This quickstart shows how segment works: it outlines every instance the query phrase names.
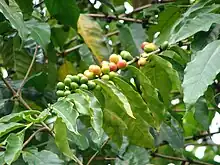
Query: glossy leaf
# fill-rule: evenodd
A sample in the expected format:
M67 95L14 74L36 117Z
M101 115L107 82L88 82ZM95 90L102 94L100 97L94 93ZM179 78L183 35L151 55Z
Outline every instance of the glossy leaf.
M24 135L23 133L15 134L14 135L13 133L8 136L6 141L7 143L6 149L4 157L5 162L7 162L7 164L10 164L18 159L18 157L19 157L22 150L23 145Z
M52 105L52 110L56 113L58 117L62 118L62 120L66 125L68 129L76 134L79 134L77 130L77 126L76 121L79 115L80 114L76 111L77 110L73 108L73 103L69 102L70 101L61 100Z
M141 48L140 44L146 40L146 37L145 32L143 28L140 24L132 24L130 27L126 26L119 28L120 33L119 34L119 38L124 49L125 50L129 51L132 55L133 56L139 56L142 51Z
M38 22L37 20L31 19L33 20L30 20L26 22L25 23L28 28L30 32L30 36L43 48L45 49L43 50L46 50L46 46L50 43L50 34L51 36L50 28L49 24L41 22Z
M93 54L100 63L105 59L105 60L108 59L108 58L110 54L111 53L107 44L106 43L106 39L101 28L97 22L92 20L91 18L85 15L81 14L79 18L78 25L78 31L79 33L83 38L88 47L91 49Z
M128 69L132 71L134 75L138 78L139 81L141 86L142 96L145 101L146 101L148 106L150 110L153 114L155 118L158 117L158 121L160 122L164 119L165 109L165 108L162 102L159 100L158 95L156 90L152 85L149 79L138 69L132 66L128 66Z
M66 25L69 25L73 27L74 28L76 28L77 23L79 15L79 10L76 3L76 0L56 1L58 0L45 0L45 3L48 10L51 15L52 16L53 16L62 23Z
M149 61L145 67L141 69L145 76L149 78L152 83L153 86L157 88L162 96L164 102L167 107L170 103L170 94L171 90L174 90L181 91L181 83L179 79L178 73L173 69L171 64L170 63L159 56L155 55L153 55L148 57L148 61Z
M18 30L19 35L23 40L28 36L29 32L29 31L26 26L24 22L22 14L19 12L14 10L14 8L10 8L5 1L0 1L0 11L11 24L13 28L16 28L14 29Z
M131 107L126 97L123 93L121 93L119 89L118 89L113 85L109 83L105 83L104 81L100 80L95 80L95 82L101 86L105 93L106 94L110 96L113 101L114 99L114 102L122 108L130 117L135 118L131 109Z
M26 163L28 163L28 165L37 165L35 164L40 165L63 165L64 163L64 161L60 159L57 155L52 152L45 150L40 151L40 152L35 148L31 148L24 150L22 153L23 158Z
M57 118L55 124L54 128L55 136L55 142L60 151L65 155L70 158L75 159L71 150L69 146L69 144L67 138L67 129L65 123L63 123L61 118Z
M21 128L25 126L26 125L18 123L12 122L5 124L4 123L0 123L0 137L4 136L6 134L19 128Z
M219 65L220 41L218 40L209 44L202 50L197 52L194 59L190 62L188 64L185 70L184 80L182 86L183 86L184 98L184 102L187 104L191 105L195 103L199 97L203 95L207 88L213 81L216 75L220 72L220 68Z

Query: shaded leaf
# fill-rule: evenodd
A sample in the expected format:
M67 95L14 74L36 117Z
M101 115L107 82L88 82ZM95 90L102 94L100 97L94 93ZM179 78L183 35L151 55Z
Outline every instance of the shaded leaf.
M130 117L135 118L133 115L133 113L131 109L130 105L126 97L123 93L121 93L119 89L118 89L113 85L109 83L105 83L104 81L100 80L95 80L95 82L101 86L105 93L109 95L113 101L123 109Z
M184 98L184 102L187 104L191 105L195 103L199 97L203 95L207 88L213 81L215 77L220 70L219 63L220 46L220 41L218 40L209 44L202 50L197 52L194 59L190 62L188 64L185 70L184 80L182 86L183 86Z
M58 74L58 79L59 81L63 81L65 79L66 75L71 74L76 74L76 71L72 63L65 59L64 63L59 67Z
M100 63L104 60L107 60L110 55L111 52L110 51L107 44L106 43L106 39L101 28L97 22L92 20L91 18L85 15L81 14L79 18L78 25L78 31L79 33L83 38L88 47L92 50L93 54Z
M44 121L50 114L49 110L50 112L50 109L46 109L40 113L37 117L37 118L32 117L32 115L31 114L27 115L23 115L23 118L28 121L31 122L36 123L40 123Z
M0 137L1 137L12 131L13 131L19 128L25 127L25 125L23 124L12 122L5 124L4 123L0 123Z
M18 157L19 157L22 150L23 145L24 135L23 133L15 134L11 133L13 134L10 134L7 138L6 142L7 142L5 154L4 159L6 163L7 161L7 164L10 164L18 159Z
M69 131L68 134L68 139L71 144L71 142L78 146L80 150L85 150L89 148L90 146L89 142L86 136L84 135L77 135ZM82 134L81 131L80 134Z
M84 45L80 47L79 51L81 58L87 65L89 68L89 65L95 64L95 62L93 58L93 56L88 47L86 44L82 44Z
M77 126L76 121L79 115L77 111L73 107L73 103L69 102L70 101L61 100L52 105L53 112L54 111L57 115L58 117L62 118L63 121L66 125L68 129L76 134L79 134L77 130Z
M70 25L71 26L74 28L76 28L77 23L79 15L79 10L76 3L76 0L67 0L63 1L51 0L46 0L44 1L48 10L51 15L52 16L53 16L62 23L66 25Z
M28 163L28 165L37 165L35 164L40 165L64 165L63 159L62 161L57 155L52 152L45 150L43 150L39 152L38 151L36 148L30 148L25 150L22 153L23 158L26 163Z
M20 0L15 0L16 2L19 6L25 18L25 16L30 16L31 16L31 15L33 11L33 1L31 0L24 0L26 1Z

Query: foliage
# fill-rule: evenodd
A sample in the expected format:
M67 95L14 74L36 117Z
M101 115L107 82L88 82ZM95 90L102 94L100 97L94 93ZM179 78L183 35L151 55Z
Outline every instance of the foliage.
M219 89L220 19L220 3L215 0L198 0L194 2L182 1L165 2L156 4L149 1L143 6L133 9L132 13L127 14L128 5L138 6L139 1L100 0L95 2L84 0L69 0L63 1L47 0L41 1L37 4L31 0L0 0L0 66L1 70L0 93L0 164L56 165L71 164L88 165L93 164L98 165L109 164L122 165L167 164L171 162L177 164L182 164L186 162L194 164L220 164L214 159L220 152L211 137L219 132L211 132L211 123L219 112ZM201 148L196 146L206 147L205 154L200 161L195 152ZM195 147L192 151L188 151L186 146L191 144Z

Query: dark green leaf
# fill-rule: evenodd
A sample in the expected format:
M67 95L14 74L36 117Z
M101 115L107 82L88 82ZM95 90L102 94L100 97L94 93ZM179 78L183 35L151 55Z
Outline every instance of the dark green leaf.
M7 164L10 164L18 159L18 157L19 157L22 150L24 137L24 133L14 134L13 133L8 136L6 141L7 143L4 159Z
M57 118L55 124L54 128L55 136L55 142L57 146L62 153L68 157L72 159L76 159L73 157L75 157L72 152L69 146L69 144L67 138L67 131L65 123L63 123L61 118Z
M25 125L23 124L12 122L5 124L4 123L0 123L0 137L4 136L6 134L19 128L25 127Z
M203 95L207 88L213 81L215 77L220 70L219 64L220 62L219 53L220 55L220 39L209 44L202 50L197 52L194 59L190 62L188 64L185 70L184 80L183 83L184 97L184 101L185 103L190 105L195 103L199 97Z
M36 148L31 148L24 150L22 153L23 158L26 163L28 163L28 165L37 165L35 164L40 165L64 165L63 159L62 161L56 154L55 154L49 151L45 150L43 150L39 152L38 151Z
M24 0L26 1L22 0L15 0L16 2L19 6L24 16L31 16L31 15L33 11L33 1L31 0Z
M51 15L52 16L53 16L62 23L66 25L70 25L71 26L74 28L76 28L77 23L79 15L79 10L76 3L76 0L67 0L63 1L51 0L47 0L43 1L45 2L47 8Z
M77 135L69 131L68 134L68 139L71 144L71 142L78 146L80 150L85 150L89 148L90 146L89 142L86 136L87 135ZM82 134L81 131L80 134Z
M106 94L110 96L113 101L114 99L114 102L122 108L130 117L135 118L133 115L133 113L131 109L131 107L126 97L123 93L121 93L119 89L118 89L113 85L109 83L107 83L101 80L95 80L96 83L101 86L105 93Z
M61 100L52 105L53 112L54 111L57 115L58 117L62 118L63 121L66 125L68 129L76 134L79 134L77 130L77 126L76 121L79 115L77 111L73 107L73 103L69 102L70 101Z

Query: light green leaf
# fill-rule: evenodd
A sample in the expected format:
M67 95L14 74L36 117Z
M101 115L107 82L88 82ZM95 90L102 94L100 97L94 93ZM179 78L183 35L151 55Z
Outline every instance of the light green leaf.
M166 106L169 106L170 104L170 94L171 90L176 90L181 91L181 83L179 79L178 73L173 69L171 63L170 63L159 56L155 55L152 55L148 57L148 61L149 61L141 70L145 75L145 76L149 78L153 85L155 87L158 89L161 95Z
M30 122L37 123L43 122L50 114L49 110L50 112L50 109L45 109L45 110L41 112L37 118L33 118L31 114L27 115L23 115L23 118L26 120Z
M89 110L90 109L89 106L89 101L87 100L86 99L84 95L79 93L73 93L75 94L71 94L67 96L67 100L69 100L75 104L75 107L80 114L86 115L90 115Z
M5 124L4 123L0 123L0 137L1 137L12 131L13 131L19 128L25 127L25 125L23 124L12 122Z
M28 163L28 165L64 165L63 159L62 161L57 155L52 152L45 150L43 150L39 152L38 151L36 148L31 148L24 150L22 153L23 158L26 163Z
M4 164L5 163L4 158L4 152L1 151L0 154L0 164Z
M31 20L25 22L25 23L28 28L30 32L30 36L43 48L45 49L43 50L46 50L46 46L50 43L50 34L51 36L50 26L46 23L42 22L38 22L38 21L33 19Z
M75 160L75 157L72 152L69 146L69 144L67 138L67 131L65 123L63 123L61 118L57 118L54 126L55 138L55 142L60 151L65 155L70 158Z
M140 44L146 40L146 35L144 30L141 24L131 24L131 26L130 27L126 26L119 28L120 33L119 34L119 38L124 49L125 50L129 51L132 55L133 56L139 56L142 51L141 48Z
M164 118L165 112L165 108L163 103L159 100L157 91L156 90L152 85L149 79L138 69L132 66L128 66L128 69L132 71L134 75L138 78L139 81L141 86L142 96L145 101L146 101L149 108L155 118L158 117L158 121L161 122Z
M25 25L24 22L22 14L14 9L15 8L11 8L6 4L7 3L3 0L1 1L0 2L0 11L11 24L14 29L18 30L19 35L23 40L26 39L29 33L29 31Z
M149 110L148 106L147 105L144 101L140 94L136 91L134 90L132 86L123 80L117 77L113 79L114 82L125 96L126 96L131 106L132 111L137 119L138 121L138 118L143 118L141 119L147 122L147 123L153 127L157 127L159 126L157 122L153 117Z
M104 60L107 60L111 52L107 44L106 43L106 38L104 34L103 35L103 31L100 26L97 22L93 20L89 17L85 15L81 14L79 18L78 25L78 33L81 35L85 42L87 46L91 49L93 54L100 63Z
M81 46L79 50L80 56L83 62L84 61L87 65L89 68L89 65L95 64L95 62L93 58L93 56L91 52L86 44L83 44L83 46Z
M18 159L18 157L19 157L22 150L24 137L24 133L21 133L17 134L11 133L7 138L6 143L7 141L7 143L4 159L6 163L7 161L7 164L10 164Z
M191 105L195 103L199 97L203 95L207 88L213 81L216 76L220 71L220 67L219 66L220 60L219 56L220 52L220 39L209 44L202 50L197 52L194 59L190 62L188 64L185 70L184 80L182 86L183 86L184 98L184 102L187 104Z
M96 83L101 86L105 93L106 94L110 96L112 100L124 110L130 117L135 118L133 115L133 113L131 109L131 107L126 97L123 93L121 93L119 89L118 89L113 85L109 83L96 79L98 80L95 80Z
M46 0L44 1L48 10L51 15L52 16L53 16L62 23L66 25L69 25L75 28L77 27L77 23L78 19L80 12L79 14L79 9L76 3L76 0L67 0L63 1L51 0Z
M68 129L76 134L79 134L77 130L77 126L76 121L79 115L79 113L72 107L74 106L73 103L69 102L70 101L61 100L52 105L52 110L56 113L58 117L62 118L63 121L66 125Z

